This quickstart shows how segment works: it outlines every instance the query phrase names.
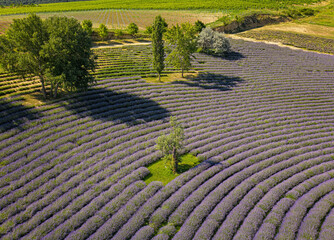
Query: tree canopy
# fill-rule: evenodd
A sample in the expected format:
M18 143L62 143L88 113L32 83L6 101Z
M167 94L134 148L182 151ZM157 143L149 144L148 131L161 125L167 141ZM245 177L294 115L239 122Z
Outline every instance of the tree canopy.
M70 91L80 89L87 89L89 85L93 83L95 79L88 73L95 67L93 54L91 50L91 40L86 31L83 30L79 22L75 18L57 17L52 17L43 21L36 15L32 14L26 18L14 20L5 35L0 36L0 64L4 70L19 74L23 77L30 76L35 76L39 78L42 88L42 92L45 98L47 97L46 85L50 83L50 97L56 97L59 86Z
M92 27L93 25L92 21L90 20L85 19L85 20L82 21L82 26L83 28L88 34L89 35L91 36L93 31Z
M180 123L178 123L176 118L175 117L171 117L170 119L170 123L172 127L172 129L169 135L162 135L158 137L156 144L156 148L162 152L165 157L170 158L170 159L172 163L172 167L173 173L176 173L178 169L178 151L182 148L183 144L184 136L184 130Z
M189 23L183 23L181 26L177 25L167 30L166 35L166 42L169 44L170 52L166 59L166 61L171 63L174 67L182 69L182 78L184 70L189 70L191 66L191 58L192 54L196 51L197 47L196 36L196 30L194 26Z
M132 23L130 23L127 28L127 29L129 33L129 34L134 35L136 35L138 33L139 29L137 25L138 24Z
M99 28L98 29L98 33L102 40L105 40L107 38L108 34L108 29L105 24L100 24Z

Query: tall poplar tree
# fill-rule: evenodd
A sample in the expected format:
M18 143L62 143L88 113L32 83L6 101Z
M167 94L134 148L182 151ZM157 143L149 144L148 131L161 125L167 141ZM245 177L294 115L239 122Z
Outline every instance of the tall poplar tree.
M164 49L163 34L166 30L167 25L164 19L160 16L160 15L156 17L152 27L152 38L153 58L153 67L157 72L158 73L159 81L161 80L161 73L165 66L164 63Z

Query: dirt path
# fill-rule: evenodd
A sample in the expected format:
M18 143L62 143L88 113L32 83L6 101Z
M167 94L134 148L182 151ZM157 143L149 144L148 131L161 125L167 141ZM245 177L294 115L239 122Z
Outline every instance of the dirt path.
M320 54L333 55L333 54L321 52L317 51L309 50L303 48L295 47L291 45L282 44L281 42L277 42L265 40L259 40L251 38L244 37L231 34L226 34L227 37L234 39L241 39L246 41L259 42L263 42L267 44L271 44L276 45L281 47L285 47L296 50L300 50L308 52L316 52Z

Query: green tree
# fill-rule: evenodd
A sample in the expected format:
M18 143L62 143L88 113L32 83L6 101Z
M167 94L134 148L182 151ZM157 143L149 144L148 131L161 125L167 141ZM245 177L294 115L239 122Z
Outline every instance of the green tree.
M139 30L138 26L134 23L130 23L128 27L127 28L127 29L129 33L129 34L133 35L133 36L137 34Z
M93 30L92 28L93 24L91 20L83 20L82 25L82 27L88 34L90 37L92 34Z
M184 130L182 126L178 123L176 118L175 117L171 117L170 119L170 123L172 127L172 129L169 135L162 135L158 137L156 144L156 148L161 151L164 156L165 157L170 159L172 164L172 170L174 174L177 173L178 169L178 151L182 148L182 144L184 140Z
M205 24L199 20L197 20L194 25L194 26L196 33L200 33L202 30L203 29L205 28Z
M159 82L161 79L161 73L165 66L164 63L164 47L163 34L166 30L167 25L164 19L160 16L160 15L156 17L152 27L152 39L153 59L153 68L157 71L159 79Z
M189 70L191 66L191 58L192 54L196 51L197 44L195 39L196 29L189 23L182 23L181 28L178 24L167 30L166 35L166 42L169 44L170 52L166 59L167 62L171 63L174 67L182 69L182 78L183 76L184 70Z
M72 90L82 88L87 88L89 84L93 82L93 77L89 74L89 70L94 70L94 63L93 54L91 50L91 39L83 29L77 20L63 17L53 17L43 21L33 13L26 18L14 20L5 35L0 36L0 64L4 70L14 73L19 74L23 77L30 76L34 76L38 77L41 83L43 96L47 99L46 85L50 83L50 97L56 97L58 88L61 86L67 89L70 85Z
M98 33L101 38L103 41L106 40L106 39L108 35L108 30L106 26L107 25L101 24L100 25L98 29Z
M59 85L61 85L67 90L71 91L79 89L86 90L90 85L94 83L94 78L89 73L89 71L95 69L93 53L91 49L92 44L91 39L76 19L64 17L52 17L45 20L46 27L49 34L49 40L43 47L43 54L48 59L47 66L51 87L51 96L56 97Z

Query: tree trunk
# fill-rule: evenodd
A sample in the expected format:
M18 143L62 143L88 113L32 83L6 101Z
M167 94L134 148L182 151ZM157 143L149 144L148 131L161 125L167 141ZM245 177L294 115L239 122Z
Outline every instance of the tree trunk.
M59 81L56 85L54 90L55 90L54 94L54 98L57 98L57 92L59 85Z
M44 78L41 74L40 77L39 75L40 81L42 85L42 92L45 99L47 98L46 93L46 91L44 83Z
M181 77L184 78L184 69L182 67L182 73Z
M176 150L177 149L173 148L172 155L172 159L173 173L176 174L178 169L178 162Z
M159 82L161 82L161 77L159 72L158 75Z
M50 89L50 98L53 98L54 85L52 81L51 80Z

